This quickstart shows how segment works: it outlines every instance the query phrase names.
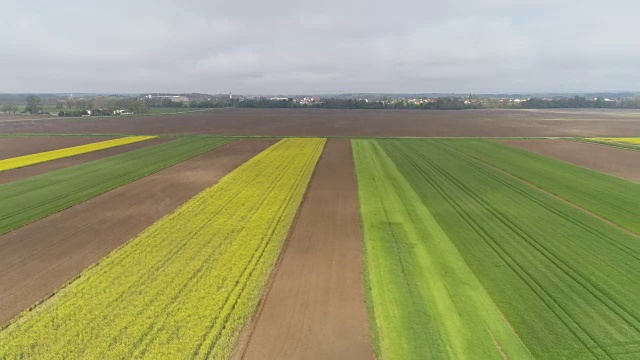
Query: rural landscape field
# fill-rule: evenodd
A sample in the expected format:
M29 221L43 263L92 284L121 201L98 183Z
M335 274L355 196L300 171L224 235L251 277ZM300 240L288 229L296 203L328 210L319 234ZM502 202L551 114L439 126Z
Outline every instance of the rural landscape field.
M640 111L537 110L476 110L454 111L284 109L215 109L203 111L120 117L0 119L0 359L640 359Z

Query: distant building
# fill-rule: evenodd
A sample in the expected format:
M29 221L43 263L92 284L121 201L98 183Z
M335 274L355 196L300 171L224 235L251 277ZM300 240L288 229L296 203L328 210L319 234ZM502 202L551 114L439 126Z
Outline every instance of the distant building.
M171 101L178 102L190 102L189 98L185 97L186 96L170 95L163 95L165 96L160 95L156 96L150 94L146 96L144 96L148 99L159 99L161 100L166 99L170 99Z

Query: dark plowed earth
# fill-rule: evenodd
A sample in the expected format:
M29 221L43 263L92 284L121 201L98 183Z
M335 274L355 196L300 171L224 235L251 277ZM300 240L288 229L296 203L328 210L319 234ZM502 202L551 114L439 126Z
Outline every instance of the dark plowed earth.
M235 357L250 359L374 359L374 354L371 342L363 292L362 265L362 236L359 222L357 192L350 142L346 140L329 140L322 155L291 233L284 253L259 315L241 343Z
M107 149L92 152L61 159L41 163L26 167L0 172L0 184L6 183L23 179L33 176L64 168L107 157L132 151L163 142L168 141L168 138L157 138ZM27 147L30 145L26 142L23 146Z
M114 137L96 136L32 136L28 137L0 137L0 160L26 155L76 146L114 139Z
M0 325L4 324L19 313L51 294L90 266L201 191L217 182L220 178L275 142L268 140L241 140L224 146L196 157L26 226L0 237Z
M521 149L557 159L618 177L633 181L640 182L640 152L591 143L563 140L506 140L501 142Z
M218 109L209 111L173 115L79 119L55 119L0 122L0 133L36 133L165 134L215 134L238 135L294 136L462 136L472 137L493 136L619 136L640 135L640 112L607 110L603 112L576 110L467 110L456 111L436 110L342 110L316 109Z

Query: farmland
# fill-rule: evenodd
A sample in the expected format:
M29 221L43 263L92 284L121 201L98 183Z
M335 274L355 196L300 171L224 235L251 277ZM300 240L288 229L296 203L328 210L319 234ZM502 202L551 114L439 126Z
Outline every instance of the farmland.
M195 140L180 139L127 153L32 177L0 186L0 235L31 222L128 183L226 143L229 140L204 138Z
M83 154L138 142L154 138L149 136L132 136L84 145L68 148L39 153L1 160L0 161L0 172L19 168L50 161Z
M626 138L620 137L618 138L591 138L587 140L590 140L611 143L627 144L634 145L640 145L640 137L630 138Z
M525 182L517 179L478 159L486 148L503 146L487 142L451 140L379 140L372 144L359 144L355 152L362 201L372 320L378 329L378 352L385 358L419 358L434 350L433 357L440 358L445 350L473 351L481 346L471 341L482 341L486 350L495 345L493 356L497 357L518 342L500 339L489 326L490 320L474 319L460 311L444 310L453 306L446 296L472 286L473 282L466 280L463 287L456 281L445 281L455 272L444 270L434 279L419 277L439 272L429 269L430 261L419 249L437 240L456 249L471 272L493 301L486 303L497 308L532 355L541 358L564 358L616 357L637 353L640 339L638 284L634 279L640 274L640 244L637 237ZM373 200L367 208L368 200L378 194L408 194L405 200L396 200L393 210L405 208L406 213L377 209ZM420 223L416 218L424 205L437 223L426 229L416 230ZM504 152L497 152L503 157L491 161L519 175ZM369 157L388 169L387 174L364 162ZM574 192L565 191L560 194L579 201L579 182ZM491 336L480 338L474 326L485 327ZM441 351L436 345L412 354L419 344L439 344ZM640 192L638 185L629 183L630 197ZM397 238L408 243L391 244L380 240ZM421 220L429 224L429 215L423 207ZM416 328L429 328L429 324L436 324L435 329L419 333ZM412 189L400 189L402 176ZM395 287L394 291L384 291L381 284ZM546 187L543 176L533 178ZM374 149L364 154L360 151L366 146ZM442 290L431 283L443 281ZM465 320L456 327L456 317L461 317ZM502 149L511 152L518 161L518 151ZM549 169L559 165L549 160ZM401 176L393 175L394 164ZM458 331L459 335L451 336L447 331ZM484 309L480 314L487 316L492 313ZM465 340L464 333L476 335ZM467 296L453 297L459 302ZM471 299L483 299L477 293ZM617 189L609 188L612 196ZM384 162L387 157L394 163Z
M640 354L640 161L638 145L619 141L640 134L640 116L633 112L548 110L532 111L394 111L302 109L220 109L179 114L99 118L0 121L0 228L0 359L49 358L416 359L634 359Z
M199 194L176 211L148 229L126 247L110 256L56 296L55 300L21 318L0 334L1 357L57 357L152 356L218 358L228 355L242 326L252 316L264 284L278 255L323 145L323 140L294 140L280 142L238 168L215 186ZM152 314L165 314L159 322ZM56 320L63 316L67 321L61 323Z
M138 234L200 192L213 185L228 173L274 143L274 140L240 140L229 143L101 195L0 236L0 288L4 289L0 296L0 326L6 323L21 312L51 295L79 275L87 268L130 240Z

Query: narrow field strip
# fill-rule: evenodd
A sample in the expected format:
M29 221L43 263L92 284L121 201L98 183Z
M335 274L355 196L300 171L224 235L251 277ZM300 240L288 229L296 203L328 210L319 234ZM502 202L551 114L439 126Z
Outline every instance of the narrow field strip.
M354 157L356 161L365 244L368 280L369 302L379 357L383 359L462 359L466 358L493 359L513 358L518 359L532 358L531 354L494 303L445 232L384 150L375 141L354 140Z
M476 158L481 151L471 150L472 140L379 140L379 144L393 161L429 210L520 338L536 357L548 359L565 358L609 358L634 353L640 340L640 283L636 280L640 275L640 244L635 237L507 174Z
M248 344L240 343L234 357L248 360L311 359L329 359L372 360L375 356L371 341L363 288L362 237L359 218L356 180L350 140L344 139L330 139L325 146L287 241L286 246L260 311L254 319L255 325L247 328Z
M640 146L640 137L625 138L621 137L619 138L587 138L587 140L597 141L599 142L616 143L625 144L636 145Z
M238 140L194 157L84 202L0 236L0 316L0 328L22 312L50 296L89 267L163 217L205 189L213 185L227 174L276 142L276 140Z
M0 160L0 172L28 166L53 160L60 159L96 151L124 145L138 142L154 138L154 136L131 136L89 144L44 152L12 158Z
M29 178L35 176L58 170L68 168L93 161L102 159L151 146L170 141L172 139L164 138L155 138L140 142L119 146L60 159L54 160L6 171L0 172L0 184L4 184Z
M487 163L512 175L579 206L640 236L640 233L640 184L617 178L550 158L494 142L478 140L467 140L463 141L451 140L439 142L453 147L476 159Z
M182 138L169 142L63 169L6 184L0 186L0 234L2 234L116 188L220 146L233 140L217 138Z
M233 349L237 336L254 312L266 281L277 258L324 144L324 139L287 139L269 148L222 179L217 185L202 192L173 213L154 224L126 246L116 251L48 301L21 317L0 333L0 358L169 358L226 358Z
M0 160L12 158L37 153L46 152L54 150L84 145L101 141L111 140L119 136L107 136L77 135L67 136L47 135L43 136L37 135L32 136L0 134Z

